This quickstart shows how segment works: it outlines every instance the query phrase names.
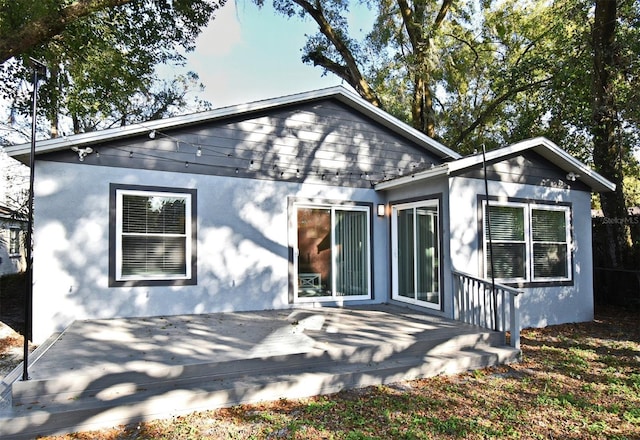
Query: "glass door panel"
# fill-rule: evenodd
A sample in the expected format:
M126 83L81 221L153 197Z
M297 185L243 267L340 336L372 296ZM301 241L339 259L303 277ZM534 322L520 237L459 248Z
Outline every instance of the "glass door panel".
M298 254L297 259L298 297L318 297L331 295L332 236L331 225L331 209L298 208L297 215Z
M398 295L409 298L414 298L414 269L415 265L414 256L414 216L413 209L399 209L397 212L397 244L398 248L397 253Z
M393 263L394 275L392 296L398 300L427 306L433 308L440 308L440 283L438 209L437 202L430 201L397 206L393 208L392 228L393 232Z
M367 213L362 211L335 211L336 222L335 233L335 252L336 282L336 296L347 296L368 295L368 258L369 254L367 236Z
M417 220L416 229L416 299L435 304L439 304L439 288L438 284L439 272L438 238L437 221L437 213L434 208L421 208L416 210L416 216Z
M321 297L326 300L338 297L353 299L366 299L370 297L370 226L369 222L370 212L369 207L308 207L298 206L296 210L297 242L296 263L297 289L297 299L313 299Z

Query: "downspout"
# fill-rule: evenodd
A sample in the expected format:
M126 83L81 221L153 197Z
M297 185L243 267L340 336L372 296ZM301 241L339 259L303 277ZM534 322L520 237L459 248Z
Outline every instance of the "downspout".
M491 219L490 214L488 182L486 163L486 150L484 142L482 145L483 173L486 201L487 227L489 251L491 274L492 297L494 314L494 330L497 330L498 326L498 320L497 299L495 285L495 280L494 259L491 226Z
M25 287L24 316L23 353L23 371L22 380L25 381L29 380L28 369L29 345L29 336L31 325L31 307L33 287L33 258L32 254L33 242L33 212L34 190L35 147L36 138L37 101L38 79L38 70L43 69L46 73L46 67L43 63L30 57L33 67L32 119L30 161L30 174L28 204L28 221L26 237L26 246L27 262Z

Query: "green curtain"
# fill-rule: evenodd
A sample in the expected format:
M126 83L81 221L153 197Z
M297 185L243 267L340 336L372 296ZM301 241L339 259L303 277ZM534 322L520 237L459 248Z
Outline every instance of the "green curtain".
M334 257L336 272L336 295L341 296L368 295L368 258L367 223L367 213L362 211L335 211L335 241L336 251Z

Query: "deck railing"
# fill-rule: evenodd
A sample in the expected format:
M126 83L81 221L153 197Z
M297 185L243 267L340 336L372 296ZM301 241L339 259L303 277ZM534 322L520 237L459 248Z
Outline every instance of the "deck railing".
M516 349L520 349L520 326L518 297L522 292L514 288L496 283L468 274L456 270L452 271L454 286L454 318L469 324L476 325L498 331L510 331L510 345Z

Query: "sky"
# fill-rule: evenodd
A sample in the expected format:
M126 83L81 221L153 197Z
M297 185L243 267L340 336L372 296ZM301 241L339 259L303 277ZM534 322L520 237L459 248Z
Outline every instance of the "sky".
M205 92L197 95L212 103L214 108L235 104L239 104L338 85L349 87L333 74L322 75L322 69L301 62L302 49L306 41L305 35L316 33L317 25L309 19L303 20L297 17L288 18L276 13L269 4L260 9L248 1L228 1L197 40L195 52L187 54L187 70L196 71L205 87Z

